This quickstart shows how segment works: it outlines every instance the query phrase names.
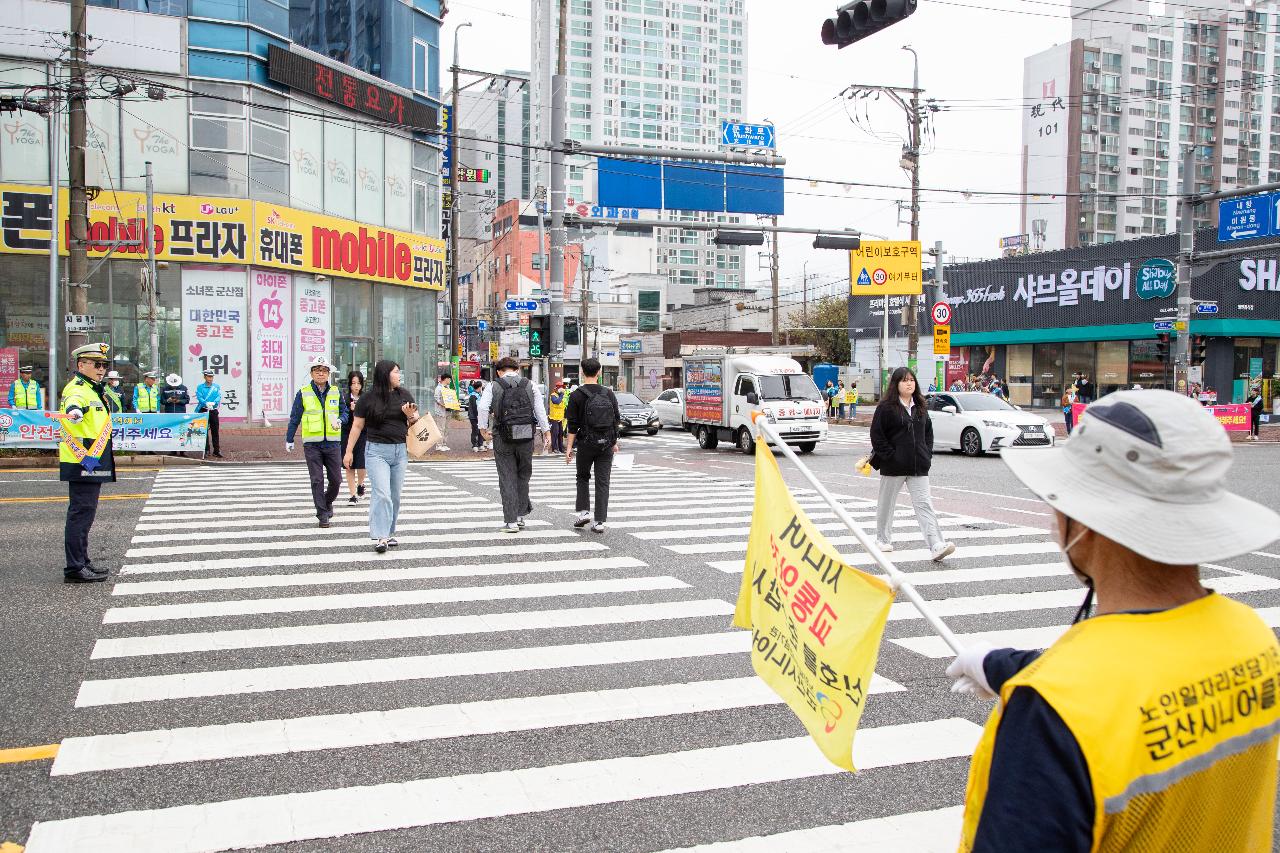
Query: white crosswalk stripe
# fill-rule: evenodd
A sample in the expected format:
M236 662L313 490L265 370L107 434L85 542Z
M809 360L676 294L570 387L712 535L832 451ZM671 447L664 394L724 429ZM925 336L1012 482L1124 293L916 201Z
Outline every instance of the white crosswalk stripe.
M750 669L750 635L729 625L754 504L751 482L648 463L615 472L606 533L571 529L575 472L558 457L537 457L532 492L536 512L520 535L503 536L492 460L413 464L406 481L397 549L376 555L367 536L368 499L336 505L332 528L317 529L305 469L300 465L162 471L143 509L76 697L77 735L63 740L50 772L54 786L121 784L110 806L81 808L77 797L57 798L27 839L26 851L209 851L314 842L339 850L344 836L397 831L395 844L362 841L370 849L486 848L434 835L503 820L504 850L578 847L588 825L596 847L713 851L838 850L954 850L959 828L964 766L982 730L957 714L940 669L950 653L908 602L894 603L854 754L857 780L825 759L781 700ZM942 564L931 562L910 509L895 510L893 558L965 641L982 639L1028 647L1046 646L1064 631L1082 595L1051 536L1039 528L990 521L979 508L939 518L959 550ZM730 832L731 820L686 818L737 814L739 797L758 804L811 802L836 792L843 811L798 827L793 815L754 824L749 837ZM799 503L854 566L871 565L856 540L812 490L796 489ZM1253 595L1280 590L1280 581L1236 570L1205 569L1209 584L1227 595ZM636 826L614 825L615 809L640 802L663 833L640 837ZM899 795L854 796L867 786L896 785L910 777L912 805L895 808ZM868 527L875 521L873 501L841 495L849 514ZM633 440L656 447L692 446L688 434L667 431ZM844 445L865 443L865 428L833 427L829 441ZM1261 610L1270 624L1280 626L1280 606ZM911 771L918 764L945 768L939 775Z

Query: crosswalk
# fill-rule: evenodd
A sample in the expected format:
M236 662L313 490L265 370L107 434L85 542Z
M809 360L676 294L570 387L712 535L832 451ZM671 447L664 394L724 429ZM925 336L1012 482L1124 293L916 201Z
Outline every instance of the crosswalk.
M845 774L826 761L780 701L750 670L748 633L729 627L751 514L752 483L651 464L615 472L608 527L603 534L570 529L574 470L556 457L535 461L530 526L517 536L502 536L493 462L477 460L412 465L404 489L398 548L378 556L367 537L366 505L337 504L331 529L317 529L301 466L169 470L158 474L118 576L75 704L79 735L63 740L51 770L50 812L32 829L26 851L206 851L250 848L347 849L346 837L380 833L352 849L641 850L853 850L954 850L966 769L987 707L950 696L940 670L948 653L908 602L895 603L854 753L859 775ZM1081 595L1044 531L967 515L942 515L943 526L961 550L943 565L931 562L905 505L895 518L895 560L961 636L1044 646L1061 633ZM797 489L798 501L852 562L865 565L865 555L815 493ZM1223 569L1205 572L1221 592L1255 598L1280 588L1271 578ZM869 523L876 509L868 500L844 496L841 501L856 519Z
M688 450L697 447L695 439L690 433L669 427L652 436L642 433L632 434L620 439L626 446L627 451L650 449L665 449ZM852 427L836 426L829 429L825 443L835 446L844 447L870 448L869 431L864 427Z

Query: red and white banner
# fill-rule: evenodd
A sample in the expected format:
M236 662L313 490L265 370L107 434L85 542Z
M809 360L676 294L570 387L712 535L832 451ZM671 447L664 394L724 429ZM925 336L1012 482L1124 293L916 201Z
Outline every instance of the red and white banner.
M1249 432L1251 428L1251 419L1252 411L1250 406L1246 404L1225 404L1227 405L1209 406L1203 407L1220 422L1227 431L1234 432ZM1073 423L1078 424L1081 416L1086 408L1086 404L1076 403L1072 406Z
M261 270L251 272L251 319L253 329L251 343L252 387L251 401L253 419L288 417L295 388L291 378L292 347L291 342L291 322L292 316L291 275Z

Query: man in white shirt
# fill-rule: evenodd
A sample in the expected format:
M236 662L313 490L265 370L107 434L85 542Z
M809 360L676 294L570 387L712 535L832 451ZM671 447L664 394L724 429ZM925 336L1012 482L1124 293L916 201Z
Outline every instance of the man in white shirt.
M492 442L499 479L499 486L504 518L503 533L518 533L525 525L525 517L533 511L529 495L535 432L542 432L544 454L551 448L550 425L540 389L520 375L518 361L507 356L493 365L498 378L487 386L477 405L477 423L485 439Z

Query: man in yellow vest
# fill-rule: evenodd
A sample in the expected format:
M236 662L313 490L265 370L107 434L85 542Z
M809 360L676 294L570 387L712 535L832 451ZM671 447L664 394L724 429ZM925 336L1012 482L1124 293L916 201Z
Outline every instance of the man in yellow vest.
M551 453L565 453L565 448L564 432L565 428L565 418L569 395L565 390L565 385L564 381L558 381L549 398L549 418L551 430Z
M333 513L333 504L339 492L342 479L342 426L351 418L348 406L336 385L329 383L331 369L325 357L317 357L310 364L310 382L302 386L295 396L286 433L286 451L291 453L294 448L294 439L300 427L319 527L328 529Z
M77 372L62 390L59 409L62 416L57 419L61 436L59 447L60 479L68 483L69 499L64 535L65 558L64 581L68 583L89 583L105 581L108 572L92 566L87 540L95 517L102 483L115 482L114 458L112 453L110 409L103 382L108 364L109 345L103 343L82 345L71 353Z
M143 374L143 382L134 388L133 403L135 413L158 413L160 396L156 383L158 376L158 371L151 371Z
M39 384L32 379L33 365L21 365L19 369L19 378L10 387L8 393L8 407L15 409L38 410L43 409L43 393Z
M115 370L110 370L106 376L106 382L104 388L104 394L112 406L112 411L118 413L123 412L123 401L120 389L121 379L119 372Z
M965 649L947 669L955 691L999 697L971 763L960 847L961 851L1271 851L1280 731L1280 647L1271 628L1250 608L1200 585L1198 564L1218 562L1267 546L1280 528L1280 514L1225 491L1233 452L1223 427L1191 399L1168 391L1118 391L1091 405L1062 449L1002 453L1011 471L1054 510L1066 563L1089 590L1075 624L1044 653L975 646ZM1096 594L1097 615L1080 621Z

